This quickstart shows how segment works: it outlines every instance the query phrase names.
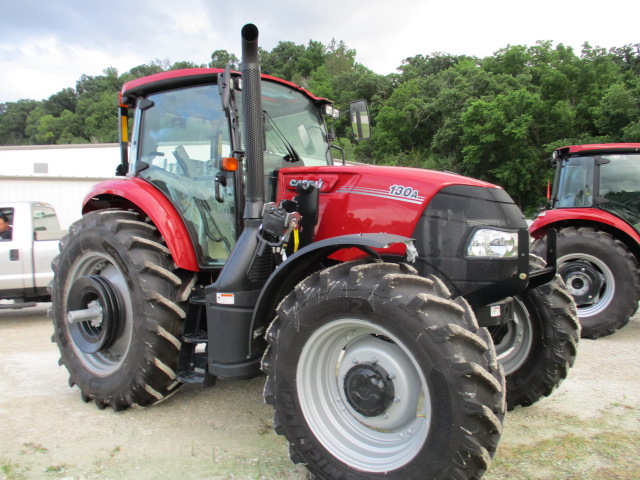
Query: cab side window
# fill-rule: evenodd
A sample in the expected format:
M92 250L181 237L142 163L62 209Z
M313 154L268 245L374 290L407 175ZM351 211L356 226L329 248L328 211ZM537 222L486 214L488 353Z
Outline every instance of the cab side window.
M144 162L144 168L140 169L139 176L153 184L164 193L180 213L193 241L200 266L205 267L214 267L224 264L235 243L236 235L234 179L232 173L227 172L220 198L214 197L220 159L230 155L231 151L228 122L221 106L217 86L205 86L182 89L149 95L143 108L137 161Z

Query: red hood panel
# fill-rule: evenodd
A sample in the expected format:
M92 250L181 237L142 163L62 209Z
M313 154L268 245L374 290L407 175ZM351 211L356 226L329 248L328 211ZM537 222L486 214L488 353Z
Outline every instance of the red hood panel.
M293 198L296 194L295 188L298 183L312 182L320 188L319 223L316 228L316 240L352 233L392 233L410 237L425 206L439 190L450 185L467 185L491 188L500 188L491 184L455 174L428 170L398 167L387 167L364 165L348 166L340 166L285 168L280 171L278 201Z

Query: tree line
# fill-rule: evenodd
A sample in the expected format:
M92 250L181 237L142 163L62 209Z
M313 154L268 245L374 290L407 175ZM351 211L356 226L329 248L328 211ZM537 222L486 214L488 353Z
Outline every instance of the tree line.
M316 94L333 100L338 108L346 109L350 100L365 99L369 103L374 134L372 141L355 143L349 137L345 118L334 124L338 144L346 151L347 159L362 162L453 171L502 185L525 212L532 212L542 202L546 184L552 175L548 159L555 147L579 143L640 142L640 43L605 49L584 44L579 53L563 45L541 40L533 46L508 46L485 58L439 53L409 57L398 67L398 73L380 76L356 61L356 52L344 43L333 40L327 45L311 40L306 46L283 41L270 51L259 49L262 72L297 83ZM156 61L136 67L123 74L109 67L99 76L81 76L74 87L66 88L41 101L27 99L0 104L0 145L96 143L117 141L116 96L124 82L151 74L179 68L240 66L238 58L227 50L215 50L208 65L198 65L188 62Z

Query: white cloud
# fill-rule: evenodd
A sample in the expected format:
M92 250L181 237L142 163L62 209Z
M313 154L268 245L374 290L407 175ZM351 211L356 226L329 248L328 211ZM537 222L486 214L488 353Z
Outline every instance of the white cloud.
M394 0L374 0L364 1L326 0L322 3L275 0L239 0L232 2L217 0L184 0L178 3L167 0L111 0L107 2L87 2L83 0L58 0L54 2L0 0L0 67L3 72L3 81L0 85L0 102L23 98L42 99L67 87L73 87L82 74L100 75L106 67L115 67L121 72L156 59L207 63L213 50L224 49L240 56L240 29L247 22L255 23L260 28L260 45L269 51L281 40L305 45L314 40L327 44L333 39L342 40L357 53L356 61L381 74L393 73L406 57L436 52L488 56L510 44L532 45L538 40L549 40L571 46L578 52L584 41L607 48L640 42L634 22L640 12L640 3L635 0L612 0L596 11L582 1L572 0L519 3L508 0L460 0L456 2L441 0Z

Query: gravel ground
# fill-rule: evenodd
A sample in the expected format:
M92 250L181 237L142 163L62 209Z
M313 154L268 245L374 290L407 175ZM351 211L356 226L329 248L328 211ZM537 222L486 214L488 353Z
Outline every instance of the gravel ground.
M275 435L271 427L272 408L262 402L263 377L244 381L221 381L210 389L186 385L175 395L157 406L116 413L109 409L101 411L81 401L78 389L68 387L66 369L57 366L58 349L50 340L52 328L46 313L49 304L22 310L0 310L0 477L8 479L174 479L307 479L305 469L290 464L285 440ZM488 480L517 479L640 479L640 314L623 329L608 338L581 341L578 359L568 378L552 396L529 408L519 408L508 414L501 444L491 469L484 478Z

